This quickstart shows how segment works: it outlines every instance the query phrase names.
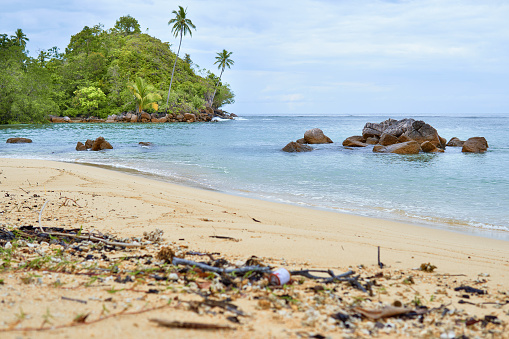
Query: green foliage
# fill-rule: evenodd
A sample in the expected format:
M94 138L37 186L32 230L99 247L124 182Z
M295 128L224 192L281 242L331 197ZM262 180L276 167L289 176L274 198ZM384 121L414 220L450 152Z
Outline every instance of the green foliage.
M168 103L159 107L173 113L193 112L204 107L206 102L212 99L216 84L217 88L213 101L213 108L234 102L234 95L227 84L221 83L220 78L205 70L197 74L193 68L189 54L182 59L171 49L169 44L147 34L142 34L137 20L128 15L118 19L114 27L105 31L102 25L86 26L79 32L71 37L69 44L62 54L57 47L39 51L37 58L28 57L25 47L28 38L20 29L13 35L0 33L0 124L15 123L45 122L48 115L93 115L101 117L126 111L135 110L138 102L128 88L139 77L153 86L152 93L159 97L151 102ZM175 19L170 20L172 31L178 38L180 34L189 33L195 27L189 19L181 17L186 14L183 8L179 6ZM171 81L173 85L171 95L167 95Z
M119 18L116 22L114 28L116 30L120 33L126 35L137 33L141 33L140 25L139 24L137 20L129 15Z
M75 106L79 109L81 114L88 115L93 115L92 112L105 104L106 100L106 96L101 89L93 86L84 87L74 92L74 100Z
M135 82L128 85L128 88L133 95L136 99L136 111L139 112L143 111L144 109L151 108L157 111L158 107L157 100L161 99L160 95L154 92L155 88L151 85L145 83L145 82L141 77L137 77Z

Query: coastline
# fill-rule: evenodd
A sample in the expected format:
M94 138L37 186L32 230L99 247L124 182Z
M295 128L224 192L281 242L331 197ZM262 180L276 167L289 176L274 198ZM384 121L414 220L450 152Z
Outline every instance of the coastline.
M509 248L506 241L465 234L457 232L405 223L258 200L164 182L92 166L69 163L36 160L2 159L2 191L18 191L22 188L53 200L65 195L97 211L95 216L83 221L83 228L91 226L102 232L109 232L124 237L141 235L156 228L162 229L170 242L182 239L192 248L220 252L243 257L252 256L282 258L292 262L306 262L317 267L338 267L376 264L377 246L381 247L382 261L387 265L404 268L418 267L421 263L430 262L437 266L438 270L452 274L466 274L473 277L480 273L489 273L493 280L503 284L508 279L509 257ZM227 236L242 240L234 243L210 240L213 235ZM123 212L108 213L116 208ZM35 214L30 223L36 224ZM69 223L66 227L78 227Z
M96 248L89 240L69 246L36 240L30 245L16 245L14 254L0 272L0 298L4 306L0 311L0 333L3 339L35 335L39 338L67 337L132 338L140 337L219 338L315 337L319 334L325 337L394 337L439 337L444 333L457 335L507 337L509 281L509 247L505 241L462 234L386 220L351 215L253 199L168 183L94 166L41 160L0 159L0 230L16 229L22 226L37 226L40 217L44 226L110 236L122 242L145 238L145 232L163 231L162 241L136 248ZM227 287L224 274L211 280L211 274L181 265L167 265L158 259L161 252L169 247L179 256L196 262L225 260L238 268L252 259L275 269L282 267L288 270L333 270L334 274L351 271L369 285L369 294L345 282L326 283L296 275L286 286L268 286L268 277L255 280L244 276L230 277L235 285ZM364 315L398 305L406 312L425 312L425 318L401 317L373 320ZM189 326L182 328L166 328L152 323L153 318ZM199 330L193 323L223 326L214 330ZM455 292L468 285L484 293ZM381 249L382 269L377 265L377 247ZM432 273L418 268L424 265L437 267ZM221 310L222 303L230 303L234 309Z

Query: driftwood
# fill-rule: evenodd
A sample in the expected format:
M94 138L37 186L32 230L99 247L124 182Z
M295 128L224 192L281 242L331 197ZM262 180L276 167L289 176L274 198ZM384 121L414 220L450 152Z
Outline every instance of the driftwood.
M197 267L205 271L209 271L222 274L244 274L250 272L254 272L271 273L271 267L253 266L246 266L238 268L227 268L229 269L223 268L215 267L205 264L189 260L174 257L172 261L172 265L181 265L192 266Z
M111 246L134 247L139 247L142 245L138 244L126 243L110 241L90 235L80 235L68 233L51 232L47 232L43 230L42 223L42 214L49 200L46 200L41 209L39 215L38 221L40 232L43 234L47 234L51 236L62 236L69 237L82 240L86 240L100 242L104 243Z
M160 326L172 328L187 329L210 330L235 330L235 328L230 326L213 324L205 323L193 322L189 322L173 321L162 319L152 318L148 320L156 323Z
M332 270L300 270L298 271L290 271L290 275L298 275L306 277L311 279L320 280L324 283L331 283L340 281L349 282L353 286L362 291L368 293L365 287L364 288L358 280L360 276L350 277L350 276L356 273L350 270L346 272L336 276ZM311 274L310 272L325 273L329 274L331 277L322 277Z

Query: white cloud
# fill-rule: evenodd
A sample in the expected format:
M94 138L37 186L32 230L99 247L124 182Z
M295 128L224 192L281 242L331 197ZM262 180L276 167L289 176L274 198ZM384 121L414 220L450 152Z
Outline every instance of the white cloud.
M233 52L234 66L222 75L236 93L236 104L228 109L242 114L257 110L257 106L266 101L265 109L277 113L288 111L329 111L331 103L342 102L348 112L358 112L402 110L418 112L422 109L434 110L478 111L486 111L486 101L490 102L490 110L509 112L509 98L499 93L507 93L509 42L509 3L498 0L404 0L400 1L362 0L327 1L323 0L282 0L277 2L266 0L188 0L180 4L188 9L188 17L198 26L193 36L183 38L182 53L189 53L197 65L217 71L213 64L215 53L224 48ZM149 28L149 34L173 44L177 43L167 24L178 4L161 0L145 1L98 1L25 1L3 5L0 15L0 33L10 33L21 27L30 39L28 47L33 53L57 45L63 50L71 37L87 25L103 24L109 29L120 16L129 14L137 18L143 29ZM287 103L292 100L301 104L290 109Z

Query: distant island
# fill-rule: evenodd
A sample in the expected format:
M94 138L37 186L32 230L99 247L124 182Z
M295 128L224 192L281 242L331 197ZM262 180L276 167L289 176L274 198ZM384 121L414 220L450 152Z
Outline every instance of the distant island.
M108 121L113 117L126 116L128 112L141 118L142 113L149 115L150 119L166 117L167 121L189 121L183 118L185 114L191 114L203 121L211 120L223 105L234 103L234 94L229 85L220 80L225 67L229 68L233 63L230 57L232 53L225 50L217 54L215 62L221 72L219 76L194 64L189 53L182 58L172 51L173 45L141 32L139 22L129 15L118 19L114 27L106 29L100 24L91 27L85 26L81 31L70 37L70 42L62 54L56 46L40 52L37 58L30 57L25 45L29 39L20 28L12 35L0 34L0 124L21 123L42 123L66 117L74 121ZM178 52L186 31L186 24L194 26L186 16L186 11L181 7L172 13L176 16L169 23L172 34L179 39Z

